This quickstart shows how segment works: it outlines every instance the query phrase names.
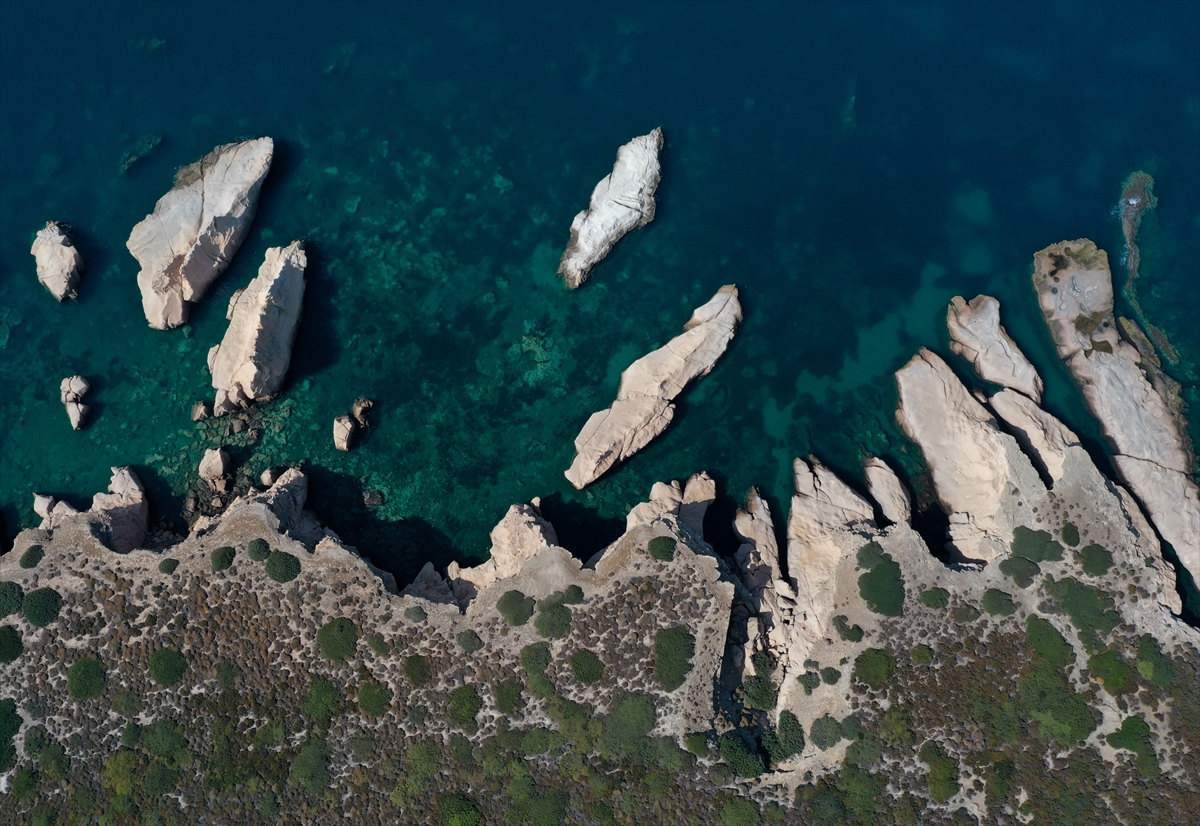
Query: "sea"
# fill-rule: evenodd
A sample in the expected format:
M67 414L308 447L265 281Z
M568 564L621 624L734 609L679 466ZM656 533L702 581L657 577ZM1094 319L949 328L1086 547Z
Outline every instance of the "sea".
M405 584L425 562L474 564L488 555L489 532L510 505L538 497L565 546L585 558L614 539L653 484L708 471L720 490L706 526L719 551L736 545L729 522L750 486L761 489L783 530L795 457L814 455L861 489L863 457L880 454L903 472L927 510L931 495L919 452L896 427L894 372L926 345L969 372L948 350L944 319L952 296L1000 298L1004 324L1046 380L1046 407L1080 433L1102 467L1111 468L1100 432L1054 352L1029 283L1034 252L1060 240L1088 237L1109 252L1119 289L1126 279L1117 204L1125 177L1139 169L1155 177L1158 205L1141 224L1140 306L1179 354L1167 368L1191 408L1190 438L1199 444L1200 264L1200 4L1185 2L603 2L5 2L0 4L0 518L5 548L19 530L37 525L32 494L48 493L85 508L116 466L131 465L150 493L153 523L181 529L203 451L225 443L244 476L289 463L302 466L311 479L309 505L324 525ZM268 135L277 149L247 241L183 328L162 332L146 326L126 238L172 184L173 173L223 143ZM716 368L681 395L671 427L647 448L580 493L563 478L583 422L614 399L622 369L681 332L692 311L725 284L738 285L746 319ZM258 441L190 416L195 401L213 398L205 355L225 334L228 297L254 277L267 249L302 238L308 247L307 293L289 375L280 397L264 405ZM555 273L572 221L625 142L660 126L666 134L656 219L622 239L580 290L567 290ZM29 245L47 220L67 222L87 263L78 299L61 305L37 282ZM353 452L335 451L331 423L360 397L375 399L374 423ZM73 373L91 381L92 422L72 432L57 389Z

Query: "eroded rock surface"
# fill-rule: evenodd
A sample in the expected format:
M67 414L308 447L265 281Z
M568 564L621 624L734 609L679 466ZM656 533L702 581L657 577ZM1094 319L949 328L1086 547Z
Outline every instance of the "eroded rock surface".
M342 415L335 418L333 424L333 437L335 448L340 451L347 452L352 448L357 429L357 425L354 419L348 415Z
M980 295L968 302L956 295L950 303L947 316L947 325L950 336L950 349L970 362L983 380L1017 390L1035 401L1040 401L1043 387L1041 379L1034 368L1000 324L1000 303L992 296Z
M617 398L612 407L592 414L575 440L576 458L565 475L576 488L583 489L616 463L632 456L666 428L673 417L674 407L671 402L692 379L708 374L727 347L742 317L736 286L728 285L721 288L713 298L696 310L684 328L685 332L662 347L637 360L623 372Z
M198 473L200 478L212 489L224 493L228 484L221 484L232 468L231 458L228 453L223 447L206 449L199 466Z
M662 128L657 128L648 134L637 137L619 149L613 171L598 183L592 194L588 208L577 214L570 227L570 241L561 259L559 271L570 288L577 288L586 280L592 268L606 256L619 239L632 229L649 223L654 218L656 207L654 195L660 180L661 169L658 156L663 144Z
M86 530L94 529L109 548L118 553L127 553L139 547L146 538L148 528L149 504L141 483L130 467L113 467L111 480L107 493L96 493L89 510L82 513L68 503L50 496L34 494L34 511L44 518L38 530L53 531L65 527L82 527Z
M909 524L911 520L912 508L911 498L907 490L893 469L878 457L868 457L864 463L864 475L868 485L868 492L877 503L884 518L893 523Z
M1002 390L989 399L990 406L1010 427L1021 446L1031 458L1038 460L1053 483L1060 481L1064 476L1067 448L1079 445L1078 436L1059 420L1042 409L1025 395L1012 390Z
M458 603L465 608L477 593L497 581L515 575L525 563L542 549L558 545L558 538L552 525L543 518L537 504L511 506L503 518L490 533L491 543L490 557L486 562L471 568L462 568L455 562L451 562L447 571L447 579Z
M90 384L84 377L76 375L62 379L60 386L60 401L63 403L73 429L77 431L82 429L84 423L91 411L90 406L83 404L82 400L91 389Z
M245 237L255 213L259 193L273 156L273 140L267 137L219 146L200 160L177 172L174 187L157 202L153 212L133 228L126 246L142 267L137 277L145 315L151 327L164 330L186 324L190 304L199 301L210 284L225 270Z
M286 375L299 320L305 287L304 272L307 262L302 242L296 241L286 247L269 248L257 275L244 290L235 293L230 302L228 313L230 323L221 343L213 347L208 354L208 364L216 394L213 414L221 415L270 399L281 390Z
M65 225L51 221L38 232L31 248L31 254L35 257L38 281L60 302L68 298L77 298L77 289L83 264L83 257L72 243L67 234Z
M1154 386L1169 387L1167 382L1154 382L1147 374L1155 369L1133 343L1121 336L1114 316L1112 278L1106 253L1087 239L1060 242L1035 254L1033 281L1046 322L1061 358L1066 363L1115 452L1114 463L1125 481L1145 507L1158 530L1173 547L1194 579L1200 580L1200 492L1191 476L1193 462L1176 399L1166 398Z

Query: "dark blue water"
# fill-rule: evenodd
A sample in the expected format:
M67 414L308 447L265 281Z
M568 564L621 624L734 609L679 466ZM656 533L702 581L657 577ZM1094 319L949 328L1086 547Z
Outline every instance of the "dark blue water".
M885 454L917 475L920 459L895 428L893 374L923 343L944 351L944 311L951 296L988 292L1002 299L1007 327L1046 376L1049 407L1083 433L1096 434L1042 327L1028 281L1033 252L1061 239L1088 236L1120 258L1120 226L1110 214L1126 175L1139 168L1155 175L1160 206L1143 224L1141 304L1183 354L1175 373L1195 409L1200 300L1195 253L1200 236L1200 25L1196 3L762 4L9 3L0 4L0 501L6 538L33 522L31 491L52 491L82 503L106 483L109 465L132 464L151 487L157 517L176 518L204 448L225 440L189 420L191 402L211 396L203 356L223 334L226 297L254 276L265 248L305 237L310 249L309 289L290 381L259 444L234 448L245 471L304 460L313 477L313 504L326 523L405 579L428 557L440 564L485 553L488 531L510 503L541 495L566 541L582 554L605 543L653 482L709 469L732 498L758 484L782 513L792 457L812 452L855 479L864 453ZM170 185L172 172L222 143L263 134L276 138L277 153L248 242L186 329L160 333L146 328L125 238ZM715 371L682 397L675 424L644 453L581 494L563 480L575 436L590 412L610 403L625 365L679 332L690 311L726 282L740 285L747 317L742 331ZM661 125L667 137L657 220L625 239L579 292L567 292L554 276L569 224L624 142ZM73 224L88 264L79 302L59 307L37 283L28 244L47 219ZM333 451L329 422L362 395L379 399L378 426L353 454ZM56 395L59 379L77 371L94 380L97 415L89 430L71 433ZM122 175L121 156L152 134L163 143ZM385 505L366 510L362 490L382 491Z

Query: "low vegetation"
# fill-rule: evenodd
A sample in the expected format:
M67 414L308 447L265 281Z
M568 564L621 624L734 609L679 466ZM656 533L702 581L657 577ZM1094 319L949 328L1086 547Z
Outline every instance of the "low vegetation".
M343 617L338 617L325 624L317 633L317 642L321 656L334 662L339 662L352 658L355 653L359 632L355 623L350 619Z
M215 572L223 571L231 567L234 561L236 553L235 548L228 546L223 546L212 551L210 558L212 570Z
M168 646L154 651L149 660L149 670L151 677L159 686L168 687L180 682L186 669L186 661L179 651Z
M266 559L265 570L268 576L274 581L282 584L294 580L299 574L301 570L301 564L299 559L290 553L279 551L271 551Z
M75 700L84 701L100 696L104 689L106 680L106 670L99 660L90 656L85 656L73 663L68 673L67 687L69 695Z
M29 546L21 556L19 560L19 566L23 569L31 569L37 566L41 562L45 555L43 546L39 544L35 544Z
M695 653L695 638L683 625L658 631L655 636L655 674L660 686L667 691L673 691L683 685L692 668L692 659Z
M666 562L671 562L674 558L677 545L675 538L660 536L650 540L648 544L648 551L653 558Z
M905 594L904 583L899 564L876 543L872 542L862 547L859 551L857 557L859 568L867 570L858 579L860 594L870 610L881 615L893 617L902 616Z
M506 621L510 626L517 627L525 625L533 615L536 601L517 590L510 590L502 595L497 602L497 608Z

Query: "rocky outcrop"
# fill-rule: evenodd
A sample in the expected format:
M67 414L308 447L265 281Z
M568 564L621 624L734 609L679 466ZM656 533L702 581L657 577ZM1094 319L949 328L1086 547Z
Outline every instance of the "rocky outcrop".
M90 406L83 404L82 401L85 395L90 392L91 387L89 382L81 376L76 375L62 379L60 386L60 400L64 405L72 427L76 431L81 430L84 423L91 411Z
M38 281L60 302L68 298L77 298L77 289L83 264L83 257L71 242L67 234L65 225L51 221L43 229L38 232L31 248L31 253L35 258Z
M727 347L742 317L736 286L728 285L721 288L713 298L696 310L684 328L685 332L671 340L663 347L639 359L623 372L616 400L611 407L592 414L575 440L576 458L565 476L577 489L583 489L618 462L630 457L667 428L673 416L674 406L670 403L692 379L708 374Z
M669 515L675 517L682 526L695 533L697 537L703 537L703 519L709 505L716 499L716 488L714 480L704 471L691 476L683 486L676 479L668 483L656 482L652 487L649 501L637 504L627 515L626 530L631 530L637 525L650 523L661 517Z
M983 294L968 302L956 295L950 303L947 316L947 325L950 336L950 349L970 362L982 380L1017 390L1035 401L1040 401L1043 387L1040 376L1000 324L1000 303L994 298Z
M779 550L772 517L768 506L756 488L750 488L743 506L735 515L734 530L741 543L734 557L742 580L751 596L750 606L758 633L748 635L751 649L770 649L779 661L784 659L787 650L789 626L795 611L795 591L784 577L779 564Z
M876 501L884 518L894 524L910 524L912 509L911 496L893 469L877 457L868 457L864 463L864 475L867 482L869 495Z
M221 415L270 399L280 391L287 371L298 325L305 286L304 275L307 260L300 240L286 247L269 248L258 274L245 289L237 292L231 298L227 313L230 323L221 343L213 347L208 354L208 364L216 394L213 414Z
M657 128L648 134L638 137L619 148L613 171L598 183L591 196L589 207L576 215L570 227L570 241L561 259L559 273L570 288L577 288L586 280L592 268L606 256L619 239L632 229L649 223L654 218L656 206L654 196L660 180L661 170L658 156L663 144L662 128Z
M225 448L221 447L206 450L199 465L198 473L200 478L213 490L220 493L226 492L228 488L228 481L227 476L232 468L231 458Z
M144 312L151 327L162 330L177 327L187 322L190 303L198 302L211 283L225 270L245 237L255 213L259 192L273 158L273 140L268 137L216 147L209 155L177 172L174 187L157 202L153 212L133 228L126 246L142 267L138 275Z
M1033 280L1043 314L1059 354L1068 367L1115 453L1113 461L1126 483L1142 503L1158 531L1172 546L1194 579L1200 581L1200 491L1191 477L1193 460L1180 419L1177 399L1163 396L1170 383L1154 380L1154 364L1132 343L1121 336L1114 316L1112 279L1106 253L1085 238L1053 245L1035 254Z
M333 437L335 448L340 451L347 452L351 449L357 430L357 425L354 419L348 415L342 415L335 418L333 424Z
M34 511L43 518L39 530L52 531L71 524L81 522L93 528L110 549L119 553L127 553L139 547L145 539L148 531L149 505L141 482L129 467L113 467L111 480L107 493L96 494L88 511L81 513L68 503L45 495L34 494Z
M476 594L496 582L516 575L527 561L543 549L558 545L558 538L552 525L543 518L536 499L532 505L512 505L503 518L490 533L491 543L490 557L486 562L471 568L462 568L455 562L450 563L447 572L450 587L459 605L465 609Z
M1079 445L1078 436L1059 420L1042 409L1025 395L1012 390L1003 390L989 398L989 405L1006 423L1027 455L1039 462L1052 483L1057 483L1063 478L1068 448Z
M899 393L897 420L908 437L920 447L942 506L949 516L951 545L964 559L988 562L1007 552L1015 525L1033 523L1030 501L1045 494L1045 485L1012 436L1001 431L991 413L979 403L938 356L923 348L896 376Z

